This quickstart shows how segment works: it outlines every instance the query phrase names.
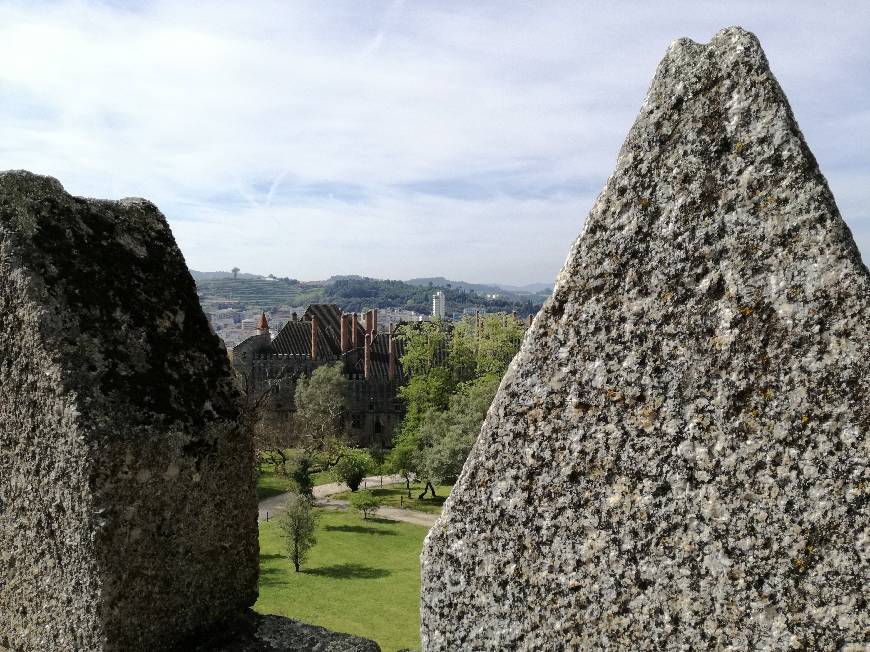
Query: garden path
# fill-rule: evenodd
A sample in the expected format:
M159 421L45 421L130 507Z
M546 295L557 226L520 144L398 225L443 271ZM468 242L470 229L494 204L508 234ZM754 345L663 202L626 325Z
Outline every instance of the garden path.
M378 517L430 527L436 522L437 515L418 511L386 507L380 507L376 513ZM350 490L345 483L330 483L317 486L313 488L316 506L343 508L350 504L346 501L329 499L329 496ZM259 513L258 520L263 521L273 517L280 513L289 494L285 493L267 498L259 502ZM384 476L370 476L365 479L364 484L370 487L399 483L404 481L400 475L386 475Z

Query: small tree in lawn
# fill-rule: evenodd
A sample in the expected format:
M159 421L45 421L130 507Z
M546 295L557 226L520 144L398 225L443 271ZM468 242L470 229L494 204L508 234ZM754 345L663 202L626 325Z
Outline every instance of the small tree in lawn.
M291 471L290 476L295 483L300 494L309 498L313 498L313 485L311 477L311 468L313 464L313 460L308 451L303 450L295 460Z
M352 492L356 492L362 481L372 467L373 463L370 454L365 450L342 447L337 463L332 467L332 472L336 479L347 484Z
M367 519L368 515L375 512L380 507L381 503L380 499L371 492L366 490L362 491L359 491L352 495L350 502L352 506L363 514L364 519Z
M316 520L316 515L308 498L295 493L291 493L285 505L285 513L280 517L279 522L287 546L288 556L293 563L296 573L300 571L301 565L305 560L310 549L316 542L315 532Z

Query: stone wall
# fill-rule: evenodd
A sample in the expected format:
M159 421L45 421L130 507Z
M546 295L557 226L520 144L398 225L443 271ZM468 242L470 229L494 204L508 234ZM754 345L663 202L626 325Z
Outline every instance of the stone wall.
M55 180L22 172L0 174L0 571L0 644L15 650L162 650L183 635L211 625L253 604L257 594L257 536L252 443L241 419L238 396L223 345L211 332L197 301L194 285L163 216L144 200L98 201L70 197Z
M441 517L428 536L423 553L422 636L425 650L593 649L867 649L870 632L870 276L755 36L731 27L703 45L685 39L674 42L658 68L639 115L620 152L617 167L594 206L547 303L535 321L504 380L469 459Z

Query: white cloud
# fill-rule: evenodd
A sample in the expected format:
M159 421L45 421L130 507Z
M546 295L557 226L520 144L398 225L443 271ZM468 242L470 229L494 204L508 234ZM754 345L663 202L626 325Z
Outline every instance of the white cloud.
M72 193L106 197L144 195L164 209L192 268L232 268L306 278L353 272L389 277L441 274L468 280L522 282L551 280L559 269L635 115L653 71L671 39L684 35L703 41L724 25L741 24L757 32L867 259L870 248L870 112L866 111L870 76L870 11L859 3L845 3L835 12L814 2L750 3L439 3L351 2L139 3L132 9L105 2L6 3L0 9L0 168L26 168L58 177Z

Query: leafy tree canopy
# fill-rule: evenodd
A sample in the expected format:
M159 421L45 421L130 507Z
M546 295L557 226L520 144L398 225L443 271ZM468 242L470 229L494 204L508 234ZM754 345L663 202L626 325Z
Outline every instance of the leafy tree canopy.
M446 483L455 480L476 438L483 420L504 373L519 348L524 332L523 324L513 317L505 315L483 315L478 317L469 317L451 326L438 321L403 327L400 332L405 341L405 352L402 358L403 367L411 371L411 380L401 391L407 406L407 413L396 433L393 450L388 461L392 470L409 478L412 474Z
M309 378L302 377L297 380L294 397L296 411L293 417L293 431L300 445L308 451L324 451L336 449L342 437L341 420L344 407L346 378L342 375L341 362L317 367Z
M363 514L363 518L366 519L368 515L373 513L381 506L381 500L370 491L364 491L358 491L352 495L350 501L352 506Z
M285 510L279 520L279 526L285 539L289 559L294 565L295 571L299 572L311 548L316 542L315 530L317 517L310 500L306 497L291 492L285 504Z
M373 461L370 454L366 450L347 447L343 447L339 452L339 456L337 461L331 470L336 479L348 485L352 492L356 492L362 481L373 467Z

